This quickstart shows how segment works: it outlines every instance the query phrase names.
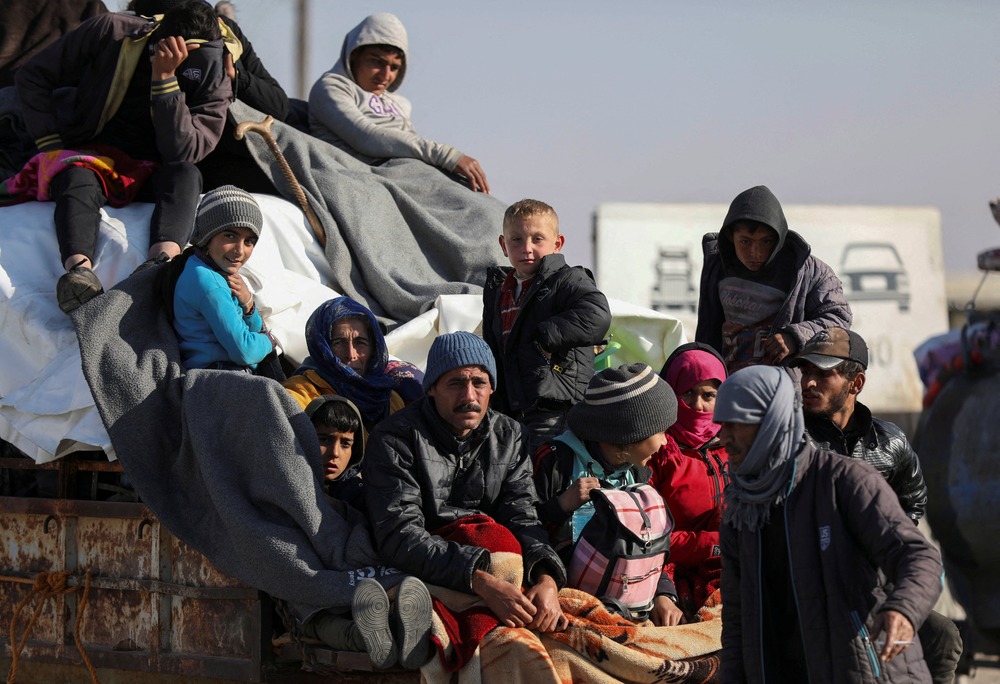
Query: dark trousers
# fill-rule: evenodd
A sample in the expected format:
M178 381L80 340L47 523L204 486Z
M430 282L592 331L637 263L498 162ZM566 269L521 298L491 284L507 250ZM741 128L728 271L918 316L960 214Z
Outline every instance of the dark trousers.
M918 632L924 654L924 658L930 672L934 684L953 684L958 663L963 651L963 642L958 628L953 621L932 610Z
M223 135L215 149L197 164L204 180L204 189L208 191L224 185L233 185L249 192L276 195L281 195L252 156L245 141L237 141L234 136L235 126L227 120Z
M531 456L543 445L550 442L565 431L565 422L566 412L551 411L540 409L530 409L521 413L517 418L527 429L528 435L528 449Z
M101 182L95 172L81 167L71 167L56 175L51 184L51 194L55 202L55 225L62 261L74 254L84 254L93 261L100 222L100 211L107 201ZM202 186L202 176L195 165L188 162L172 162L161 165L143 185L136 197L137 201L153 202L155 205L150 224L150 245L166 241L175 242L183 248L191 235Z

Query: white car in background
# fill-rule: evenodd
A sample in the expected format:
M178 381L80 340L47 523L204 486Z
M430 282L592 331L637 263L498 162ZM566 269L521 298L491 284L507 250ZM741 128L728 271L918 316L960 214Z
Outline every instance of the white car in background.
M910 292L907 273L894 245L890 243L874 242L848 243L844 249L838 274L843 282L846 297L851 302L876 301L896 301L899 312L908 312L910 307Z

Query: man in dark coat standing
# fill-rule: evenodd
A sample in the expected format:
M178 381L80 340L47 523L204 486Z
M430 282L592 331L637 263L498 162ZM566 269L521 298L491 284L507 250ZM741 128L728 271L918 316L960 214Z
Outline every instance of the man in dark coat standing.
M801 387L806 431L818 447L867 462L880 472L896 494L905 513L916 525L923 516L928 494L919 460L903 431L893 423L873 417L871 411L857 399L865 385L869 356L866 341L855 332L839 328L831 328L820 332L810 339L790 365L802 371ZM919 632L927 663L935 684L952 684L963 649L961 636L955 622L932 610Z
M721 426L719 436L729 455L731 479L725 493L725 510L720 533L723 607L722 680L729 682L807 681L812 682L931 682L917 632L941 592L941 556L908 519L886 481L867 464L816 448L806 437L803 416L795 385L785 370L757 365L734 373L719 389L714 415Z

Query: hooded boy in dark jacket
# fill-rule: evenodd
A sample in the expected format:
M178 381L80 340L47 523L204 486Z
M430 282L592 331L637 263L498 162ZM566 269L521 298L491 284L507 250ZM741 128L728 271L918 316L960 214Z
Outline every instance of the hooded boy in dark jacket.
M844 295L841 281L828 265L811 255L811 248L800 235L789 230L780 203L766 186L757 186L741 193L733 200L720 232L706 234L703 239L704 263L702 271L696 340L710 345L722 355L730 372L755 364L777 364L798 350L818 331L830 327L850 328L852 313Z
M134 199L156 202L151 220L149 258L165 261L179 255L191 233L202 187L202 178L195 165L217 147L233 91L224 71L222 42L214 12L202 2L190 1L173 7L159 22L119 13L107 13L90 19L36 55L17 72L16 82L26 127L40 153L96 151L114 161L115 177L133 176L135 189L123 199L109 189L109 179L97 167L72 165L51 178L50 195L55 201L55 226L65 273L57 283L57 301L67 314L104 291L94 270L101 208L115 194L118 207ZM131 171L153 163L160 164L144 184L146 174Z
M348 398L333 394L321 396L311 401L305 410L316 430L324 460L323 467L324 488L329 496L346 503L361 511L366 511L363 486L360 469L368 436L358 409Z

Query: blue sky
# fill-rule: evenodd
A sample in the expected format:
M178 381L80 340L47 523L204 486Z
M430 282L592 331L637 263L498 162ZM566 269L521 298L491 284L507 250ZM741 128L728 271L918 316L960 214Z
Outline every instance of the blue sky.
M400 17L410 32L410 64L402 92L414 102L414 125L422 135L452 144L481 161L495 194L506 202L529 196L553 203L560 215L570 261L590 263L591 214L600 202L622 201L727 203L744 188L766 183L784 203L816 203L937 206L942 212L945 264L949 271L974 270L976 251L1000 245L1000 229L989 214L988 201L1000 193L997 166L1000 155L998 74L1000 3L953 1L812 2L747 1L525 2L482 3L439 0L340 3L312 0L308 78L310 84L335 62L345 32L373 11L391 11ZM294 0L236 0L237 18L271 73L295 95Z

